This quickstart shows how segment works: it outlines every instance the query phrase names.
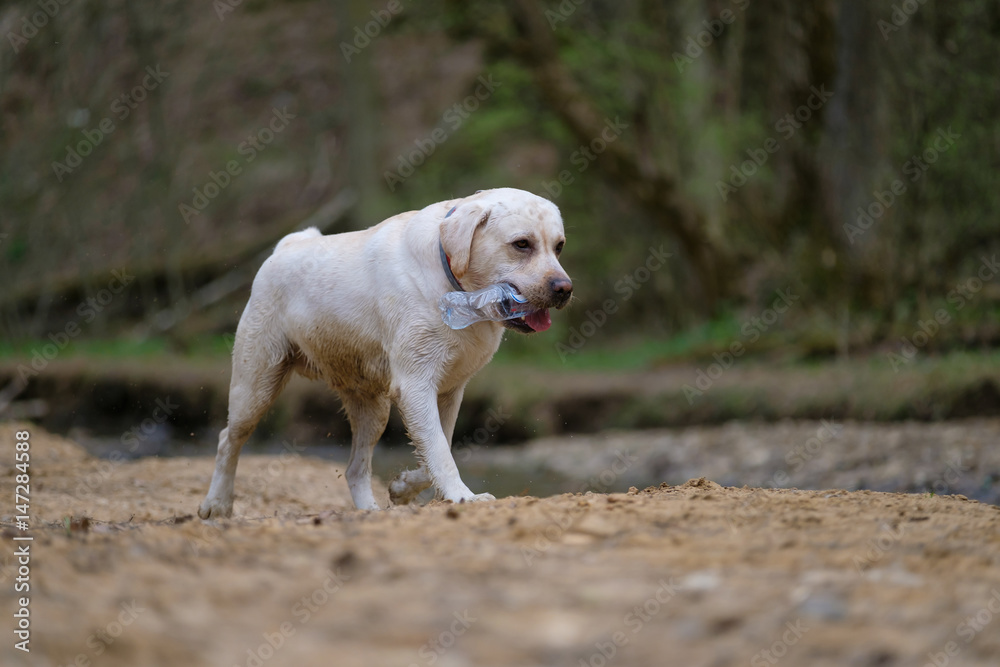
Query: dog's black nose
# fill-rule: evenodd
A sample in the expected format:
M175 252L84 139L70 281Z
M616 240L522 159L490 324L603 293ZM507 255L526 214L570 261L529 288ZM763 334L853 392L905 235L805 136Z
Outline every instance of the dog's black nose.
M567 295L572 292L572 282L567 278L555 278L550 283L550 287L553 292L560 295L566 294Z
M560 307L569 301L572 291L572 283L567 277L559 277L550 281L550 288L556 301L560 304Z

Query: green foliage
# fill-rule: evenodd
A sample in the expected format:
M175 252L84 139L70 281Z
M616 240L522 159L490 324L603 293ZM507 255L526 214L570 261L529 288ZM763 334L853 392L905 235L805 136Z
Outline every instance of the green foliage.
M359 178L353 152L351 75L363 71L374 100L375 145L367 146L379 173L393 166L397 151L440 126L449 136L394 193L376 183L377 209L397 212L504 184L547 195L562 171L573 180L554 198L564 214L569 238L564 263L577 285L574 305L558 313L545 344L512 337L502 354L514 359L545 359L610 298L619 309L566 365L635 367L698 354L732 338L726 331L760 309L776 288L799 279L808 295L772 339L819 354L847 339L849 347L891 342L947 302L949 291L976 272L982 255L1000 250L996 153L1000 143L999 8L987 0L924 4L902 28L883 40L875 23L893 12L890 0L858 9L864 29L852 38L834 13L812 5L777 4L765 21L753 4L682 69L673 58L728 3L582 3L552 31L559 58L596 112L629 124L619 140L637 155L642 169L675 180L680 199L698 212L717 251L729 253L731 287L706 321L689 257L665 223L616 185L602 159L580 165L581 143L540 88L535 70L516 55L519 31L506 3L410 3L364 50L365 59L347 63L340 50L347 10L307 0L246 2L220 21L210 6L185 0L163 3L141 0L126 6L70 3L20 54L4 53L2 62L4 127L0 132L0 255L11 290L0 301L4 324L17 323L10 335L39 339L64 316L59 304L97 287L111 268L140 267L149 274L128 317L140 319L211 279L206 264L229 270L234 248L273 238ZM808 100L810 86L824 84L855 87L838 91L851 143L841 190L832 177L838 140L830 105L821 109L724 202L717 185L776 133L775 122ZM962 135L856 244L848 242L842 226L901 174L906 162L950 126ZM158 61L172 74L61 182L51 166L110 112L110 103L143 79L145 67ZM298 118L189 223L177 211L229 161L244 161L237 146L266 123L272 108L288 106ZM941 348L996 340L1000 280L988 284L933 343ZM234 301L181 328L178 346L221 354L218 344L202 342L203 331L233 330L241 304ZM478 72L503 84L456 128L443 121L447 108L473 91ZM626 300L615 287L661 245L676 257ZM434 75L457 81L445 100L431 93ZM6 4L2 16L16 19L35 5L27 0ZM842 69L853 52L864 53L863 76ZM33 317L54 296L48 324ZM359 213L336 230L368 225ZM427 62L407 71L415 52ZM850 332L838 331L847 311ZM390 131L405 121L403 137Z

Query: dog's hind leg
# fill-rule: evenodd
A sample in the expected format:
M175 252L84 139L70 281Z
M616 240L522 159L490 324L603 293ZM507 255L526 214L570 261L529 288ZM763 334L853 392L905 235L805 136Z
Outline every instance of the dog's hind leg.
M347 468L346 475L352 498L357 509L368 510L379 510L372 489L372 473L371 464L373 450L385 428L390 414L391 403L387 397L358 396L341 391L341 399L350 421L352 432L352 446Z
M206 519L232 516L235 474L241 449L266 411L272 404L289 379L294 361L285 340L270 340L263 344L261 340L249 340L242 319L234 346L232 379L230 387L228 425L220 432L218 450L210 488L198 511L199 518Z

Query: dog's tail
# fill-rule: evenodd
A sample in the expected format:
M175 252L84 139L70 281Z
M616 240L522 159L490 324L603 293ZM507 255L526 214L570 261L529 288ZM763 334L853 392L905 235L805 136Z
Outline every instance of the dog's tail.
M275 252L281 250L283 246L291 242L313 238L317 238L322 236L321 232L315 227L311 227L304 230L292 233L287 235L281 239L275 248Z

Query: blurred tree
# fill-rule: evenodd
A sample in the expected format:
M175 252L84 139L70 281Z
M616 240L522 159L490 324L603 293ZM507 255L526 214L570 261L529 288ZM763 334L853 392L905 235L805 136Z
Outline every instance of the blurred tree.
M352 227L368 225L386 215L494 185L513 185L555 197L571 230L570 263L581 301L557 326L577 325L610 297L621 311L597 336L664 336L714 316L733 324L758 311L793 280L804 296L784 326L816 330L823 351L875 344L932 312L1000 246L1000 191L994 183L1000 160L1000 5L989 0L931 3L763 0L609 0L489 3L436 0L406 6L348 63L339 44L351 42L382 7L352 0L337 10L315 1L243 3L223 16L192 0L69 3L28 42L0 52L0 268L8 288L0 297L0 323L11 336L38 336L62 325L115 268L130 267L139 278L129 297L101 315L138 319L183 301L246 261L351 185L362 201ZM287 105L298 119L190 221L176 213L227 161L242 158L238 148L275 108ZM172 75L67 175L52 170L109 112L109 103L133 87L148 61L159 61ZM1000 281L988 281L955 317L961 322L934 341L1000 340ZM389 191L380 176L440 126L446 137L399 188ZM625 300L618 283L663 242L678 257ZM503 85L456 126L443 115L473 91L479 71L494 75ZM192 331L232 327L246 293L190 317ZM20 0L0 6L0 25L15 30L36 4ZM625 128L582 161L579 154L604 133L607 118ZM955 137L946 150L933 149L942 132ZM906 190L881 205L897 180ZM562 173L574 182L552 195Z
M645 160L628 140L609 142L596 162L612 182L630 195L654 221L662 225L679 240L696 271L702 291L702 303L712 307L722 297L728 295L731 272L729 254L721 240L711 238L701 208L683 194L675 175L668 173L653 161ZM540 91L556 115L561 118L581 145L590 146L606 132L608 117L581 88L561 61L550 24L538 3L527 0L508 0L517 37L508 47L532 71Z
M365 0L350 0L340 5L338 20L338 43L355 46L357 52L349 50L349 58L342 68L346 97L343 101L350 130L347 140L347 157L351 166L347 173L352 188L358 195L356 227L364 228L390 215L381 197L381 179L376 160L380 147L376 132L376 125L379 115L374 96L371 40L378 38L369 36L363 31L366 24L378 25L371 13L371 3ZM359 34L367 38L359 42ZM348 58L342 53L338 57Z

